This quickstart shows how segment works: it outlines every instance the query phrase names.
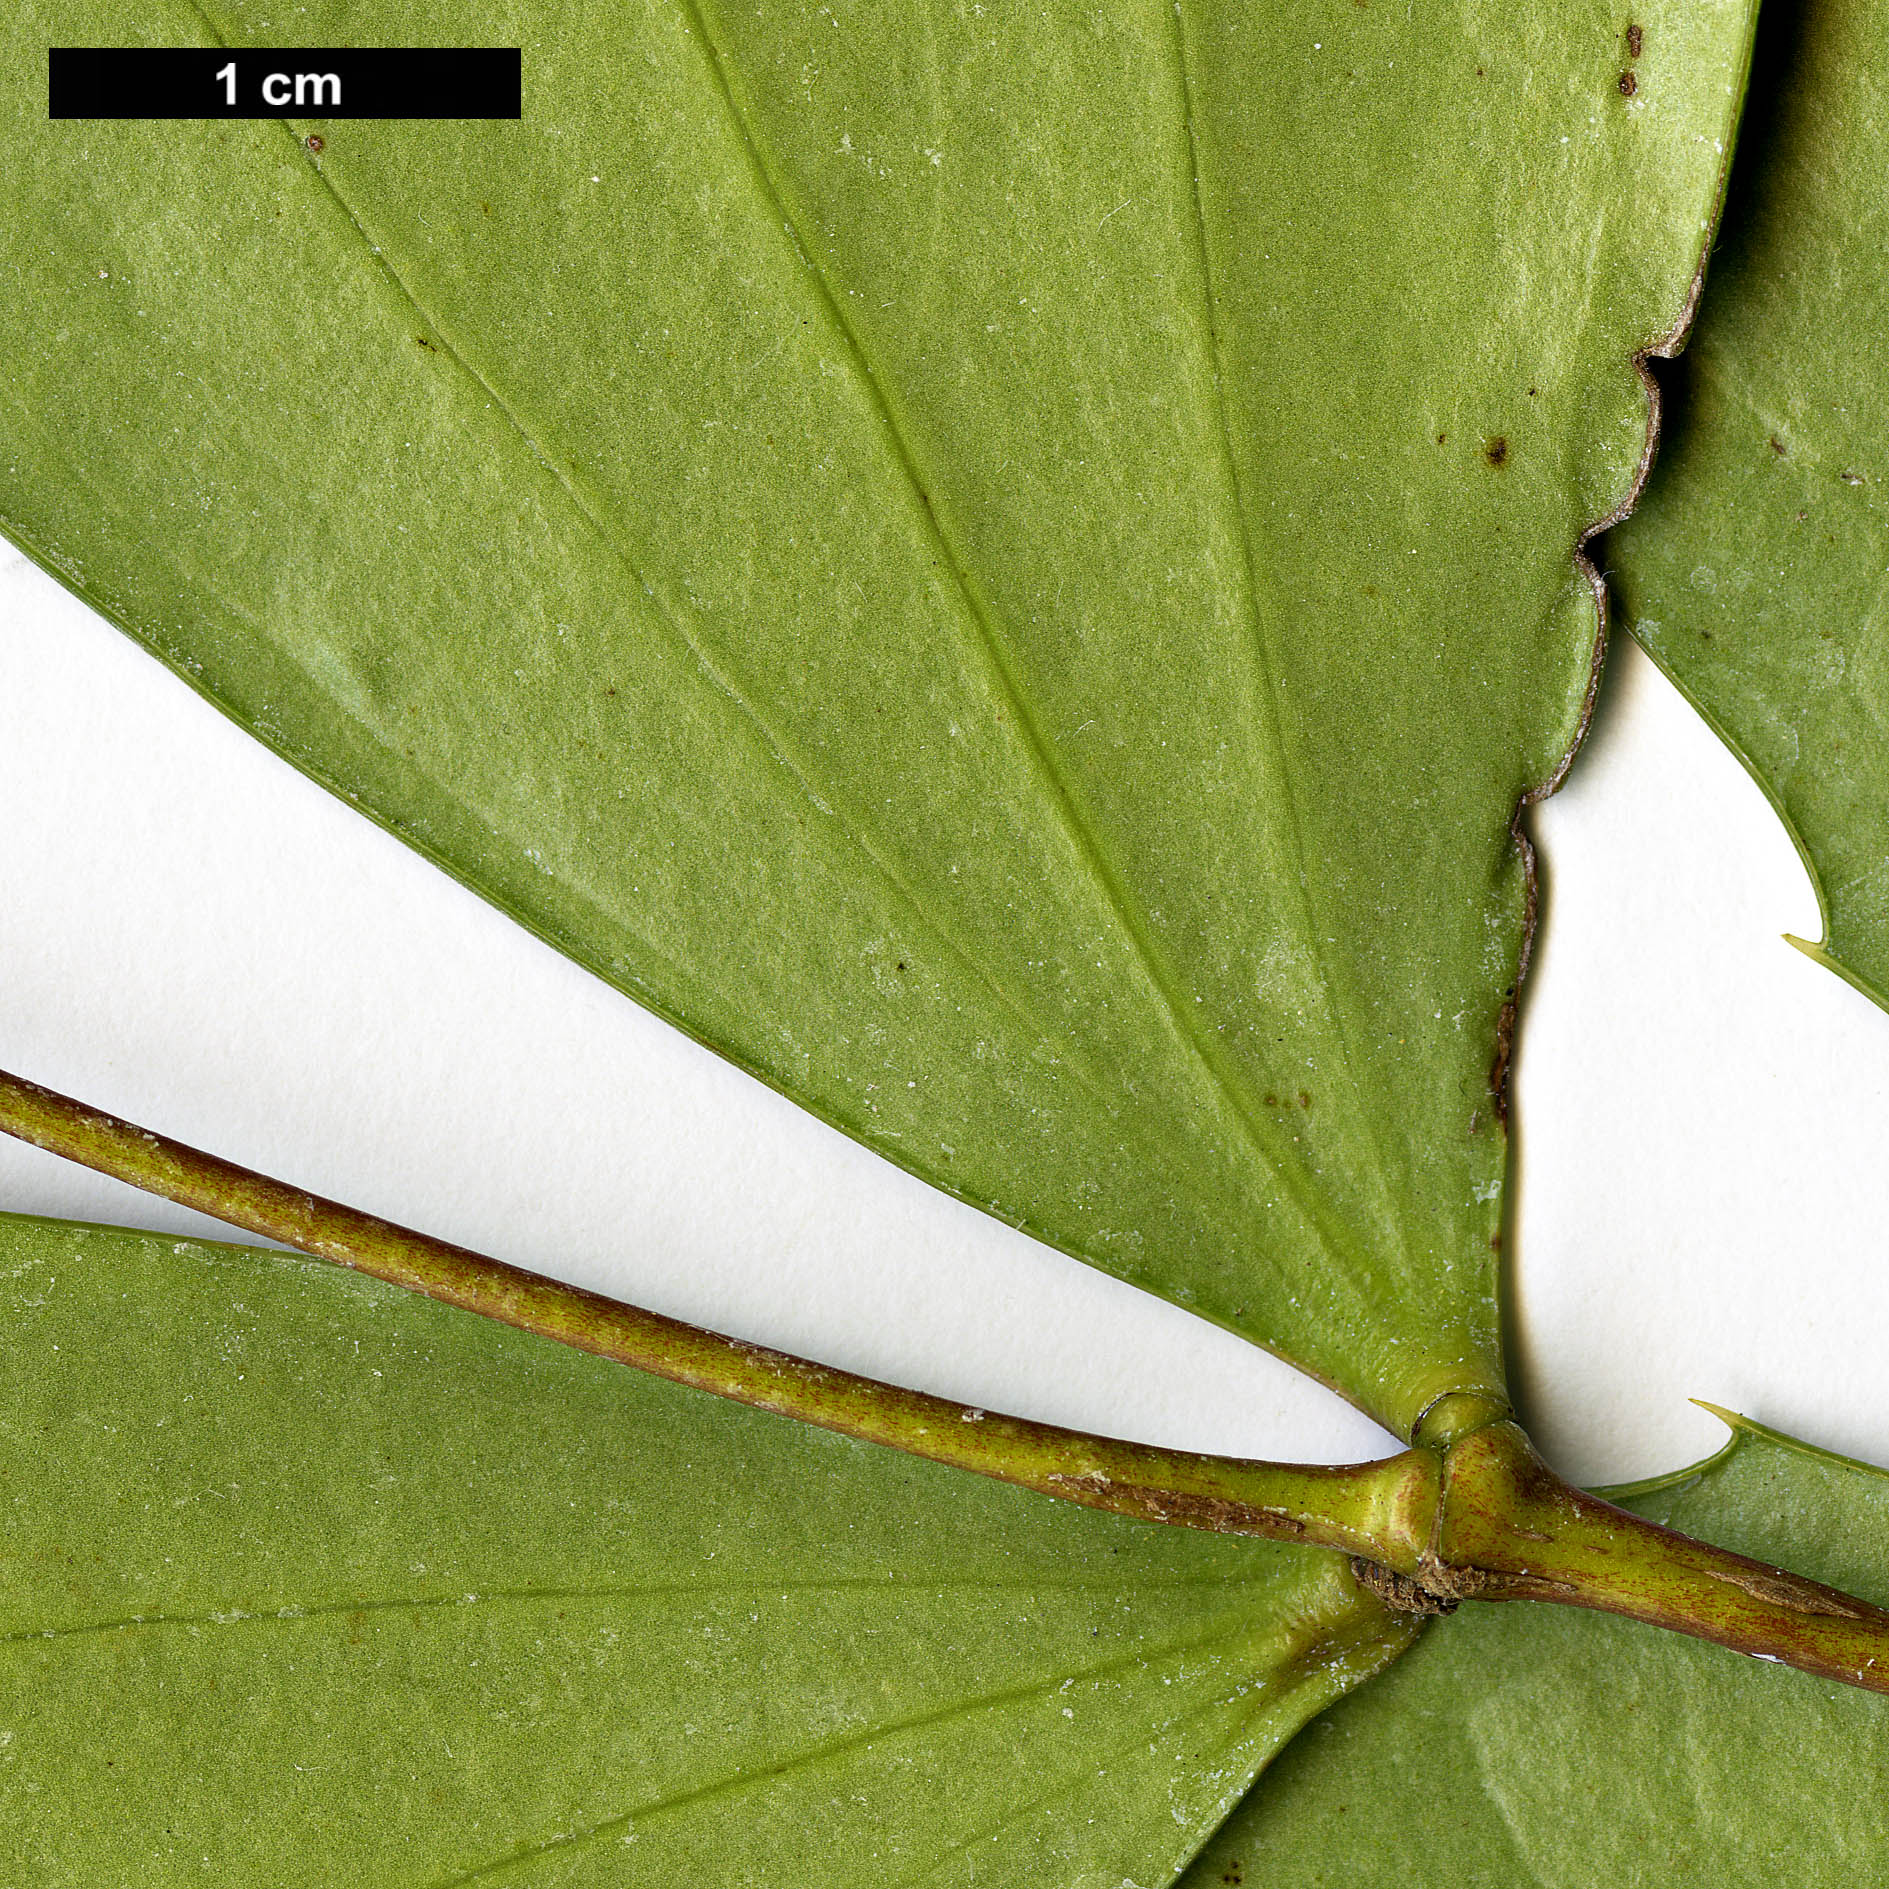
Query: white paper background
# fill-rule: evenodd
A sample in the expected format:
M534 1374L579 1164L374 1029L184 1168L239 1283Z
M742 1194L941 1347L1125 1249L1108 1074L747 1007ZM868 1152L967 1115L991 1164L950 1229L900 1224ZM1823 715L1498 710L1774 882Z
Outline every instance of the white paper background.
M1255 1455L1342 1460L1385 1453L1390 1440L1340 1401L1249 1346L950 1202L815 1122L574 968L264 751L19 556L0 551L0 1064L219 1153L481 1249L718 1328L980 1404L1155 1441ZM1842 1449L1889 1462L1882 1354L1889 1332L1888 1018L1779 940L1819 930L1809 879L1758 792L1646 661L1621 642L1595 735L1564 793L1537 816L1552 887L1518 1066L1523 1185L1512 1340L1536 1437L1564 1471L1588 1482L1654 1473L1716 1448L1723 1430L1684 1400L1703 1395ZM211 1223L8 1141L0 1143L0 1207L230 1236Z

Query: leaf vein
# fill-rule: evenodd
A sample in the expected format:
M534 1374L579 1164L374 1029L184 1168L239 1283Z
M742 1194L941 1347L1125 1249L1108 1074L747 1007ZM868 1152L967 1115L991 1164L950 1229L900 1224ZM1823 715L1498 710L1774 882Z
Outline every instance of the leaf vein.
M285 1624L305 1619L427 1609L462 1609L511 1604L615 1600L640 1601L745 1596L755 1598L815 1593L879 1593L903 1602L916 1595L968 1593L1120 1592L1124 1597L1143 1592L1268 1586L1268 1577L1213 1576L1124 1581L1117 1577L1003 1581L971 1578L907 1580L867 1577L713 1583L696 1581L592 1587L538 1587L455 1594L295 1603L179 1614L149 1613L58 1627L19 1628L0 1633L0 1645L24 1645L152 1627L183 1627Z
M1259 605L1259 565L1253 544L1226 393L1227 366L1225 341L1216 311L1215 276L1202 196L1193 81L1181 0L1173 0L1172 13L1179 114L1189 188L1190 225L1200 276L1200 310L1211 367L1216 438L1243 575L1242 594L1250 626L1264 741L1279 758L1278 799L1283 808L1292 870L1285 875L1298 903L1304 935L1309 943L1326 1014L1337 1038L1354 1123L1367 1146L1384 1222L1402 1239L1402 1222L1390 1205L1388 1169L1374 1117L1366 1104L1344 1005L1335 1000L1333 967L1323 945L1325 935L1317 920L1310 883L1311 861L1293 769L1286 764L1286 736L1280 709L1278 676ZM1369 1297L1363 1278L1353 1275L1352 1284Z
M439 339L442 354L487 396L534 459L553 477L573 510L694 659L705 679L734 706L807 801L852 843L919 922L1028 1031L1053 1051L1058 1062L1107 1113L1119 1107L1123 1097L1112 1093L1088 1059L1065 1033L1050 1034L1043 1022L928 905L874 842L823 796L770 721L717 664L662 597L581 490L574 474L537 439L495 384L472 363L388 259L325 169L311 164L314 175L355 232L377 268ZM1157 1133L1154 1138L1183 1171L1200 1169L1200 1151ZM190 2L219 46L230 44L198 0ZM277 123L299 150L301 142L285 120Z
M485 1861L464 1872L436 1881L430 1889L457 1889L610 1839L659 1814L670 1813L851 1757L890 1739L940 1726L990 1710L1040 1697L1072 1679L1098 1680L1157 1659L1199 1653L1251 1631L1251 1623L1243 1620L1236 1629L1222 1626L1176 1643L1142 1649L1073 1673L1052 1673L1045 1678L977 1695L822 1743L753 1770L733 1772L709 1783L657 1799L583 1829L553 1837L531 1847Z

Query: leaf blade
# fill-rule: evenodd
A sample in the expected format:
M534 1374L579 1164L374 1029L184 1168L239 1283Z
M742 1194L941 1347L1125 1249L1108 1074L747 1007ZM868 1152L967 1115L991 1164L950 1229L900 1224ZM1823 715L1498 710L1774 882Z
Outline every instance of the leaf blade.
M1889 696L1880 613L1880 579L1888 543L1879 431L1867 398L1885 376L1879 329L1889 283L1881 264L1882 207L1854 169L1882 129L1874 79L1882 51L1882 25L1867 9L1824 5L1779 17L1767 27L1752 137L1738 173L1698 340L1674 374L1678 421L1643 509L1610 543L1629 630L1745 764L1785 822L1817 888L1824 940L1799 947L1881 1005L1889 1001L1881 783L1889 760L1882 726Z
M12 251L13 314L36 340L8 393L7 529L264 738L576 957L885 1155L1068 1250L1236 1329L1338 1386L1402 1435L1437 1394L1501 1388L1493 1286L1505 1146L1493 1094L1529 896L1509 822L1577 734L1593 651L1593 602L1572 553L1636 479L1646 411L1627 361L1680 318L1742 82L1748 8L1730 3L1653 15L1634 100L1618 89L1618 22L1595 7L1524 26L1471 9L1443 36L1368 11L1327 30L1322 10L1139 9L1107 22L909 14L757 17L712 7L574 16L556 40L521 18L535 90L524 127L336 126L316 161L275 126L32 130L35 222ZM1529 152L1463 188L1461 149ZM305 28L345 39L378 13L308 14ZM103 139L111 190L90 190L80 139ZM158 16L236 35L244 10Z
M1322 1700L1373 1672L1407 1637L1328 1555L1121 1523L693 1393L311 1261L112 1230L8 1218L0 1227L12 1371L0 1419L12 1491L0 1572L0 1718L11 1731L0 1850L46 1883L196 1879L209 1856L220 1881L644 1881L874 1882L1101 1870L1164 1881L1248 1777Z

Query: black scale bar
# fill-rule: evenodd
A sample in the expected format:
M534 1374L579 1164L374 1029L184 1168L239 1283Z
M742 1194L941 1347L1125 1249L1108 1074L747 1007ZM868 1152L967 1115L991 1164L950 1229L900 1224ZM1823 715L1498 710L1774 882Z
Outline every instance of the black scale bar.
M517 49L294 49L56 48L49 50L48 116L53 119L190 119L294 117L300 119L516 119L522 116L521 52Z

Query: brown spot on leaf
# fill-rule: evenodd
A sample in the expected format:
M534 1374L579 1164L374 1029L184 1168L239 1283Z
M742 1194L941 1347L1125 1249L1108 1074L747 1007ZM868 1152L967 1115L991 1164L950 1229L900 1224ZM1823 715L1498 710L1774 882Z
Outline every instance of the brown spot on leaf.
M1852 485L1860 485L1865 482L1863 476L1850 469L1845 469L1839 473L1839 477L1844 483Z
M1769 444L1774 453L1780 456L1785 456L1787 451L1785 446L1774 433L1769 440Z
M1489 466L1499 469L1506 465L1509 455L1509 445L1505 436L1496 436L1485 445L1484 456Z
M318 134L310 134L305 141L306 148L312 153L318 155L325 149L325 140Z
M1621 96L1629 98L1636 94L1638 87L1637 76L1630 70L1622 70L1616 83Z
M1301 1109L1309 1109L1312 1103L1312 1099L1307 1091L1301 1089L1298 1093L1297 1100Z
M1630 23L1626 29L1626 42L1629 59L1637 61L1641 53L1643 41L1643 30L1638 24Z

